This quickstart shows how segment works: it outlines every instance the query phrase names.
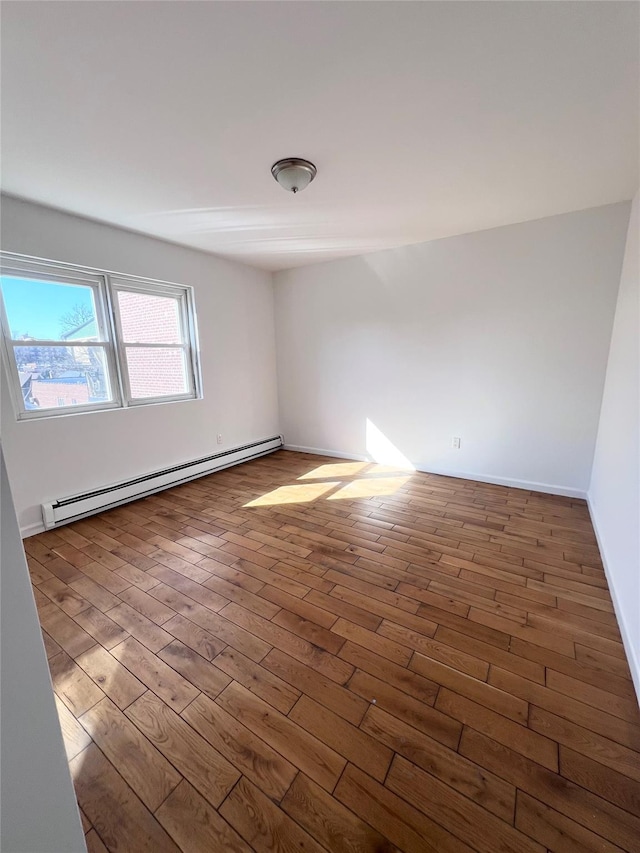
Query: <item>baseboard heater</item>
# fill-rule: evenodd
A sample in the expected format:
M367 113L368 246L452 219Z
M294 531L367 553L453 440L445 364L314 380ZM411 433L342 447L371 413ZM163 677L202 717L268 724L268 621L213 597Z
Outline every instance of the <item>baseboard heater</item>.
M44 528L49 529L146 496L156 492L249 460L254 459L272 452L283 446L283 436L276 436L168 468L123 482L76 495L63 498L42 505Z

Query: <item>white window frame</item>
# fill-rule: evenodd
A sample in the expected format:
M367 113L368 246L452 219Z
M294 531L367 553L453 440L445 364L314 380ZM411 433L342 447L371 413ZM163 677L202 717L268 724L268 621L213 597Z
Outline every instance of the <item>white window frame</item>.
M123 277L111 277L110 285L116 333L115 337L122 377L124 396L129 407L165 401L167 396L136 398L132 396L128 371L126 353L127 348L182 349L186 374L189 390L183 394L173 395L171 399L175 401L195 398L196 378L191 356L188 295L185 288L171 285L151 285L147 282L134 282ZM122 326L119 304L117 297L118 291L143 293L149 295L166 296L177 300L178 304L180 327L183 343L168 344L158 343L125 342Z
M37 409L25 409L14 350L14 346L60 346L69 348L78 345L71 341L52 341L36 339L28 343L12 339L3 299L0 290L0 323L3 353L9 379L10 392L17 420L27 420L90 413L99 411L185 401L202 398L202 385L195 304L193 288L188 286L11 253L0 251L0 274L6 275L93 287L96 312L96 324L100 340L81 345L101 348L105 354L112 399L101 403L93 403ZM117 290L170 296L178 300L183 344L124 344L117 300ZM126 345L134 347L158 347L184 350L185 371L189 388L187 393L134 399L131 394L126 359Z

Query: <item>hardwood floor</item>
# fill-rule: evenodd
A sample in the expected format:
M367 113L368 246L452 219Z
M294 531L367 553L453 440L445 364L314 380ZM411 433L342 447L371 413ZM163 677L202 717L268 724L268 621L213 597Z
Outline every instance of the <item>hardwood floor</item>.
M640 716L588 512L583 501L282 451L25 541L62 728L90 851L121 851L409 851L413 853L600 853L640 851Z

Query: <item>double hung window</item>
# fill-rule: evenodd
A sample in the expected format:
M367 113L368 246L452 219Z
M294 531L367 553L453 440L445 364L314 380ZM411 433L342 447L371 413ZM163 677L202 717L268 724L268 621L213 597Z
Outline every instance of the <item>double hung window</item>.
M200 396L196 323L192 288L46 262L5 253L1 257L0 282L0 308L5 354L17 416L21 419L190 399Z

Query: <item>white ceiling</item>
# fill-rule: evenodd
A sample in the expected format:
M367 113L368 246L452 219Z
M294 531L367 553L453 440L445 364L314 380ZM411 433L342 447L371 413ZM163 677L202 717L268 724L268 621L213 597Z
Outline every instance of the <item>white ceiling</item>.
M3 2L2 7L2 106L3 190L12 194L274 270L512 223L632 198L638 183L638 2L162 2ZM318 165L318 177L303 194L286 194L271 177L270 165L284 156L304 156Z

